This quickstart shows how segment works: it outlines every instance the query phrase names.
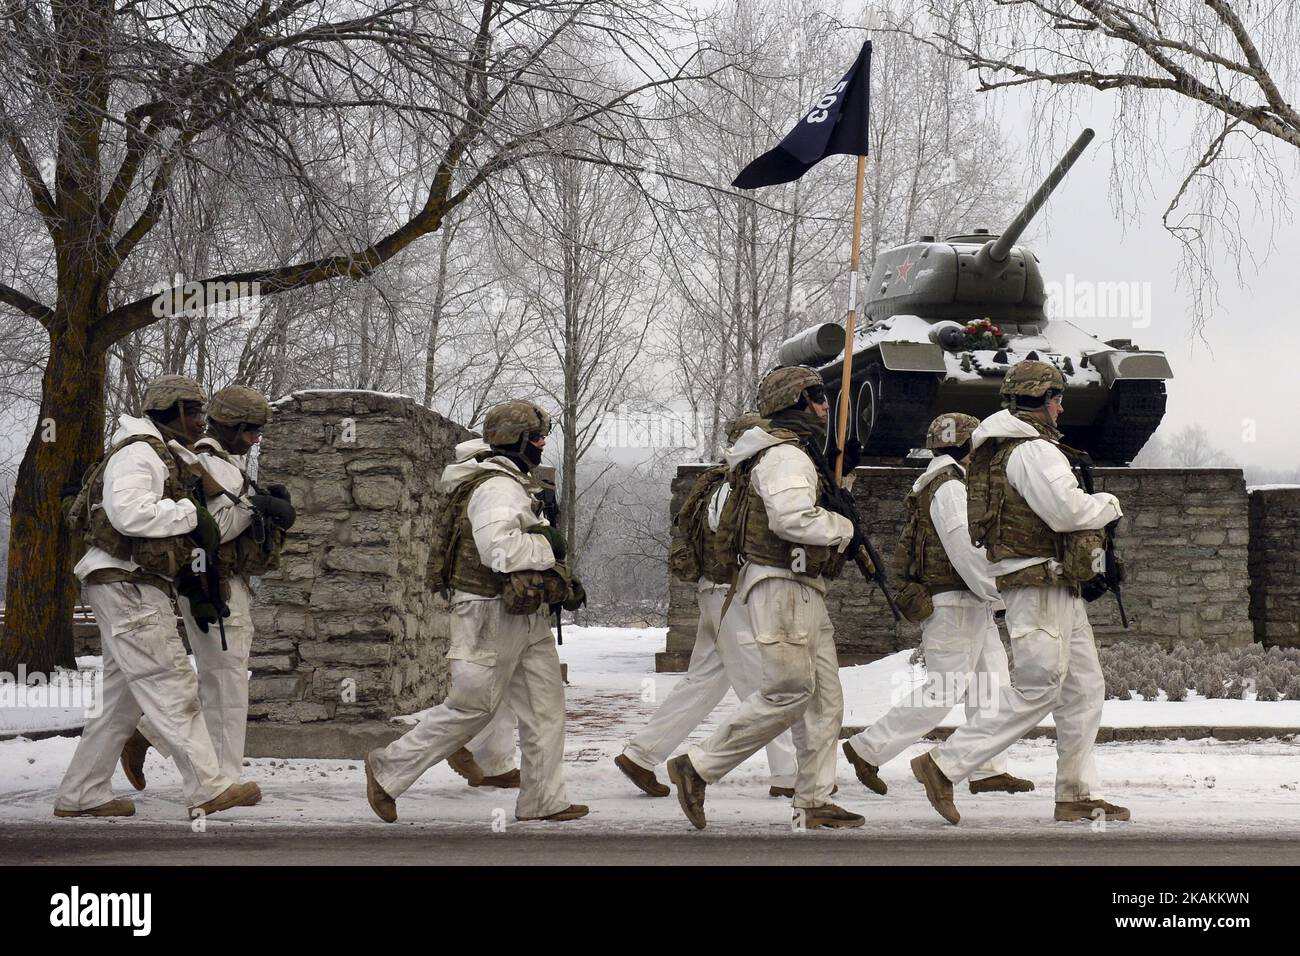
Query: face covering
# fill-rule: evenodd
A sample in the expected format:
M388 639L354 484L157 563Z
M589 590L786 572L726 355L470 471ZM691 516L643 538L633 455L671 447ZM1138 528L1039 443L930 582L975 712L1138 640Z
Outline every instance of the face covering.
M772 425L789 430L798 435L804 444L820 450L826 446L826 424L809 408L802 409L791 407L778 412L770 418Z

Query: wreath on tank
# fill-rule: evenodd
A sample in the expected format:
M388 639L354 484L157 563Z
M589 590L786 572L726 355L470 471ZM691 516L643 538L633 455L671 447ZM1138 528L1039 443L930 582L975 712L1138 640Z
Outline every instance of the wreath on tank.
M1008 337L1003 334L1001 329L987 318L970 321L961 328L965 338L962 348L966 350L983 349L992 350L1004 348L1008 345Z

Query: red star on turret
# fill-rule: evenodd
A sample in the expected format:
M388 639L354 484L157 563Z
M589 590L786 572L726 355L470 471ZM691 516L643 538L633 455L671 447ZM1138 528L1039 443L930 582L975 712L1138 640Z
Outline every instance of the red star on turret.
M897 273L899 278L904 281L908 281L910 270L916 264L909 260L906 260L897 266Z

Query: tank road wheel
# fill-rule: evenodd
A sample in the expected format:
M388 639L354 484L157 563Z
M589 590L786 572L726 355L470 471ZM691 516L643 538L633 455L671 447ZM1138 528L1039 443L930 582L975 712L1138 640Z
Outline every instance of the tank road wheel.
M1167 400L1165 382L1160 380L1120 380L1113 384L1107 403L1092 426L1067 430L1066 442L1086 450L1098 464L1125 465L1135 457L1158 427L1165 413Z
M854 402L854 415L852 420L857 432L857 436L865 451L872 439L878 406L879 376L870 376L859 383Z
M892 372L876 361L867 363L862 376L856 383L854 418L864 455L893 457L906 456L913 448L922 447L939 381L934 373Z

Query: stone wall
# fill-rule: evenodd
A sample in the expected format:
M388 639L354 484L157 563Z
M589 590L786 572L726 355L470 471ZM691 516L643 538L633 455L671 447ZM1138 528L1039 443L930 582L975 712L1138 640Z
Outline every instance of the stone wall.
M1256 640L1264 644L1291 647L1300 646L1300 503L1300 486L1252 489L1249 496L1250 544L1249 554L1250 576L1250 613Z
M381 733L388 718L427 707L446 695L448 619L444 601L425 585L425 569L434 517L443 502L434 485L455 444L470 436L467 431L406 397L347 391L303 391L278 402L262 443L258 468L260 483L281 482L289 486L299 516L286 541L281 569L260 579L254 603L255 641L251 661L250 756L266 751L359 757L359 739ZM301 730L301 743L294 743L292 730Z
M1254 633L1249 615L1247 552L1251 528L1243 475L1238 469L1173 469L1097 468L1095 490L1115 493L1126 513L1119 526L1119 549L1129 573L1123 596L1131 628L1122 629L1115 601L1109 596L1089 605L1089 616L1100 644L1121 640L1154 641L1166 645L1198 638L1224 645L1249 643ZM874 583L865 582L855 567L849 567L830 588L827 601L842 665L868 662L919 643L919 626L894 622ZM889 562L903 523L903 499L921 469L910 467L860 467L854 475L853 493L877 551ZM656 658L659 671L685 668L693 642L697 613L693 586L673 581L670 590L669 632L666 650ZM673 484L673 514L691 483L704 465L681 465Z

